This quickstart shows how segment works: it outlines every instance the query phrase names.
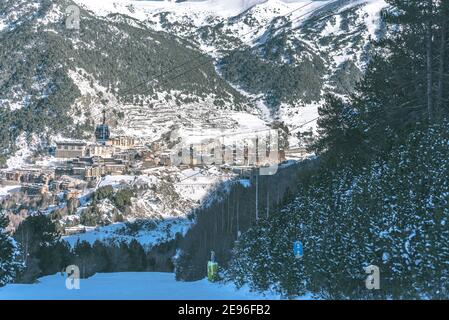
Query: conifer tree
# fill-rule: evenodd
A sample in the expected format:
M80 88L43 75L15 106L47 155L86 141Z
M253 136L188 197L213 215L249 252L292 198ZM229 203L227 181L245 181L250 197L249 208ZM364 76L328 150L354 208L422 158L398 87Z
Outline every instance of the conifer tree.
M326 98L326 103L318 109L320 117L318 121L318 127L319 139L310 147L318 154L326 154L331 157L330 161L338 161L349 157L354 159L359 153L356 147L360 146L363 139L363 134L359 129L357 124L358 116L356 110L350 105L342 100L342 99L329 94Z
M13 236L18 243L21 251L21 260L24 264L25 268L20 275L20 281L27 282L33 282L37 277L41 276L44 268L52 263L52 258L49 257L52 255L52 250L60 240L60 235L55 225L48 216L40 214L34 216L30 216L23 221L18 227Z
M17 259L19 255L18 249L16 244L12 237L11 237L6 233L5 229L9 223L7 217L0 211L0 287L1 287L11 282L15 279L17 273L20 269L21 265Z

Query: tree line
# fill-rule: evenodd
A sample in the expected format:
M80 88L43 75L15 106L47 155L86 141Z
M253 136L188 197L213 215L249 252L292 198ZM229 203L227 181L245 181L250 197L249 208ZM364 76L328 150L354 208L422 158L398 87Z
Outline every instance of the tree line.
M77 241L72 248L67 241L62 239L55 223L47 216L40 214L27 217L18 227L12 236L4 232L8 222L6 217L1 213L0 218L0 265L0 286L11 282L20 283L33 283L40 277L61 272L69 265L79 266L81 278L87 278L98 272L140 272L147 271L172 272L174 268L172 258L175 254L178 239L149 248L145 248L135 239L128 242L122 241L111 241L105 242L97 240L92 244L86 241Z
M295 297L310 293L319 298L344 299L445 299L449 297L448 278L449 207L447 182L449 149L448 96L448 42L449 2L426 0L406 1L388 0L390 6L381 13L386 27L386 35L373 45L373 55L367 70L354 93L347 99L329 95L325 104L319 110L319 139L308 147L320 157L319 170L297 180L298 191L292 200L285 203L271 217L250 228L235 246L226 276L240 285L248 284L255 290L275 290L287 297ZM371 264L380 267L381 289L370 291L365 286L366 275L364 268ZM304 245L304 257L295 258L293 247L294 241L302 241Z

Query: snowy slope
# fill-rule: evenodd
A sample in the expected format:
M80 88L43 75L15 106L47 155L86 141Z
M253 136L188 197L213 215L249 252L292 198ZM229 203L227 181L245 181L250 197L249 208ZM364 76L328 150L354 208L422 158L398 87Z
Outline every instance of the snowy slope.
M106 0L74 0L77 4L103 17L113 13L123 14L142 21L149 21L157 29L168 31L162 20L175 24L179 23L188 28L192 27L197 28L208 26L214 26L224 22L233 24L229 29L240 36L244 35L241 40L250 40L258 34L254 27L268 25L275 17L287 16L292 19L298 19L297 22L303 20L312 14L315 10L338 0L311 1L307 0L221 0L187 1L178 3L166 1L107 0ZM251 17L253 27L248 23L247 16Z
M6 186L0 187L0 200L4 197L13 192L20 190L21 186L19 185L9 185L11 186Z
M132 200L132 205L124 211L120 211L107 199L103 200L96 206L102 214L104 220L111 224L103 226L93 227L81 225L81 216L91 203L85 203L78 209L76 214L63 217L60 221L61 225L70 230L74 228L83 229L87 232L62 237L73 247L79 241L86 241L92 244L97 240L108 242L130 242L135 239L148 250L155 245L175 239L177 234L184 235L188 230L194 221L190 215L198 208L217 198L212 191L219 187L224 189L231 181L232 176L223 176L218 169L212 167L208 170L192 169L181 170L177 168L156 167L145 171L139 176L106 176L98 183L98 187L111 186L116 189L125 189L136 188L140 189ZM120 212L125 222L113 223L114 212ZM131 224L135 228L130 228Z
M145 249L150 249L154 246L168 241L174 239L177 234L185 235L192 223L192 222L184 218L167 218L160 221L147 220L155 223L150 227L152 228L142 229L136 233L129 234L124 223L118 223L103 227L91 228L84 233L63 237L64 240L68 242L71 247L75 247L76 243L85 241L93 245L94 242L98 240L107 243L119 243L124 242L129 243L133 240L137 240Z
M211 300L217 299L247 300L279 299L279 296L269 294L265 295L250 292L245 288L238 290L231 284L216 284L203 280L195 282L176 282L174 274L169 273L111 273L107 274L97 274L92 277L81 281L80 290L67 290L65 286L65 278L58 274L41 278L38 284L27 285L15 284L10 284L0 289L0 300L18 299L27 300L47 300L51 299L60 300L104 299L111 300Z
M195 16L199 14L208 14L223 17L231 17L236 16L257 5L267 3L279 3L293 5L296 3L304 3L308 0L289 0L285 1L279 0L210 0L188 1L178 3L169 1L146 1L124 0L75 0L78 4L83 5L101 15L106 15L112 12L119 13L131 13L136 17L141 17L146 14L153 14L161 12L173 12L180 15L191 15Z
M164 1L107 0L94 1L90 0L75 0L76 3L100 16L106 16L115 13L126 15L145 22L149 22L153 28L186 36L196 32L198 28L223 26L222 32L231 34L249 46L253 40L263 41L265 32L273 26L280 27L280 31L299 28L305 22L315 17L321 18L326 23L326 27L320 35L325 36L332 34L343 33L340 26L341 18L339 14L356 7L360 7L360 16L367 27L369 35L374 36L378 28L379 12L386 4L384 0L325 0L321 1L307 0L219 0L187 1L179 3ZM323 18L323 14L335 16L337 20L333 22ZM278 23L277 18L284 18L292 24ZM220 47L216 45L210 48L212 52ZM193 38L193 42L202 40Z

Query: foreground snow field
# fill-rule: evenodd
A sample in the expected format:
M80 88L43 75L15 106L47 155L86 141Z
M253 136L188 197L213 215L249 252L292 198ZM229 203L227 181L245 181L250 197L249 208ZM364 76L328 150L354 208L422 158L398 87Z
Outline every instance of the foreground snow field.
M108 300L130 300L134 299L141 300L204 300L225 299L239 300L280 299L277 295L251 293L245 288L238 290L231 284L218 284L210 283L206 279L194 282L177 282L173 273L162 273L148 272L146 273L119 273L97 274L92 277L81 281L80 290L68 290L65 286L65 277L58 274L41 278L39 283L30 285L10 284L0 289L0 300L24 299L28 300L32 299L46 300L50 299L61 300L103 299Z

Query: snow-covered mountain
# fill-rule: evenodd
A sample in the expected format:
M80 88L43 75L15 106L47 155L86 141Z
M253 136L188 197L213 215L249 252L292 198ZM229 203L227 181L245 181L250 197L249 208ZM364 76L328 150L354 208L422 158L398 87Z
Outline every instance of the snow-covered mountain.
M135 19L121 15L110 17L106 20L81 9L82 24L79 32L65 28L66 8L74 3L68 0L51 1L47 0L32 1L28 0L12 1L7 0L0 3L0 109L2 120L0 127L1 145L0 157L3 161L20 148L19 155L31 155L43 145L39 141L51 142L59 137L92 137L94 124L100 120L102 108L108 110L108 121L115 133L125 133L150 141L156 141L176 127L213 127L240 128L239 123L230 114L240 112L257 118L257 112L246 98L216 74L214 65L193 46L188 46L178 37L162 32L154 31ZM186 62L201 59L194 68ZM26 148L32 146L30 153ZM23 140L28 142L17 144Z
M313 123L317 116L317 106L322 102L323 94L328 91L344 95L353 90L355 84L360 78L369 56L370 40L378 38L382 32L380 21L380 10L386 6L385 0L338 0L318 1L296 0L237 0L233 1L215 0L175 2L170 1L88 0L75 0L79 5L106 19L111 19L117 14L129 16L139 20L151 29L177 35L198 47L206 54L214 58L218 73L242 93L250 98L265 116L269 114L268 121L275 119L284 121L293 128L311 122L311 124L297 130L307 130Z
M295 0L217 0L176 2L172 1L92 0L35 0L7 1L0 3L0 89L0 112L5 120L1 129L3 159L17 150L18 141L33 141L31 152L23 142L19 155L31 155L57 136L87 137L92 135L93 125L100 117L102 108L109 110L109 121L115 132L130 134L151 141L158 140L178 127L199 130L210 128L238 130L247 123L257 123L261 129L274 120L284 121L292 131L290 139L293 144L297 143L295 132L313 128L319 106L326 91L344 95L351 91L361 75L369 54L369 40L378 37L382 29L379 20L379 11L387 4L382 0L337 0L317 1ZM81 30L77 32L65 29L66 8L74 3L81 7Z
M379 12L385 5L384 0L363 0L291 1L277 0L255 1L225 1L217 0L174 2L169 1L91 0L4 0L0 5L0 133L0 160L11 166L20 167L24 158L32 157L60 137L90 138L104 108L108 111L108 121L114 133L131 135L144 141L168 140L174 130L184 136L222 135L229 131L266 129L275 119L284 122L290 127L290 143L297 144L296 131L312 129L317 118L317 109L327 91L343 95L351 91L362 73L369 54L369 40L380 36ZM134 207L134 212L140 212L142 217L156 216L167 209L171 193L161 195L148 191ZM74 3L81 7L79 32L65 28L66 8ZM183 187L173 193L186 201L170 209L174 216L185 214L180 208L193 208L198 200L183 196Z

